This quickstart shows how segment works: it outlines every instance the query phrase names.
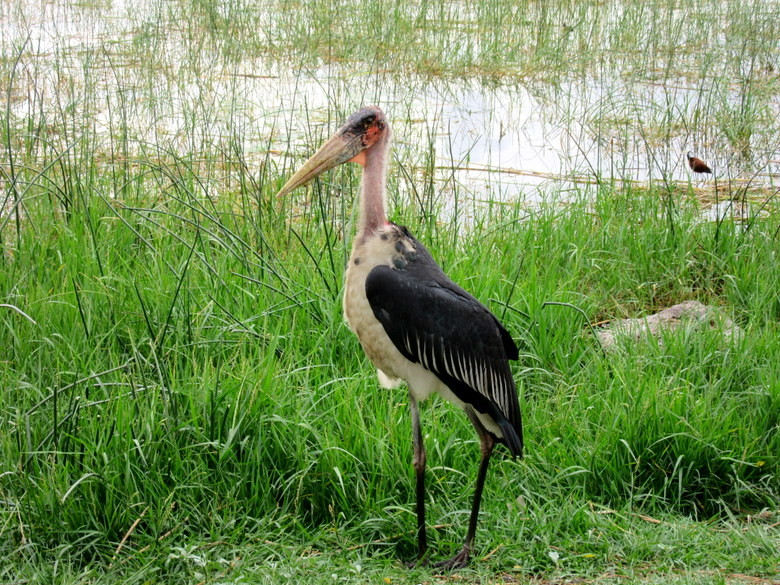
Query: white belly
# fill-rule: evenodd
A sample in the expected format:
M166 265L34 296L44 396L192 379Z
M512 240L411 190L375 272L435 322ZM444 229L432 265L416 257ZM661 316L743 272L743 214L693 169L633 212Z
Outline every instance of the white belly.
M372 237L365 244L356 239L346 273L343 306L346 322L358 338L368 358L377 369L380 382L386 387L397 387L402 381L406 381L412 393L418 400L422 400L434 392L438 392L448 398L447 394L454 396L435 375L418 364L411 362L398 351L381 324L376 318L366 296L365 287L366 278L373 268L380 265L392 266L392 257L395 252L398 228L391 224L379 231L378 237ZM385 241L381 239L382 232L389 236Z

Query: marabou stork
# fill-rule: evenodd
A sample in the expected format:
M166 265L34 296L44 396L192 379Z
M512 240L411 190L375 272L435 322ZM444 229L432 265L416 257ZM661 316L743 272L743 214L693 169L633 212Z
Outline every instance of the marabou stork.
M421 430L418 402L435 392L462 407L480 438L481 458L467 533L462 549L452 558L436 564L446 570L466 566L473 547L482 491L490 458L496 442L504 443L513 457L522 456L522 426L517 392L508 361L518 359L518 349L509 333L486 307L447 277L428 251L408 230L387 220L385 182L391 137L390 127L382 110L372 105L353 113L346 122L289 180L278 193L281 197L320 174L342 163L355 161L363 167L358 227L346 273L343 306L346 321L376 369L380 383L387 388L397 387L403 380L407 383L411 408L413 440L413 463L416 475L418 562L426 562L426 544L424 476L426 457Z
M692 152L687 152L687 157L691 170L696 173L701 173L710 174L713 172L710 168L703 160L699 158L694 156Z

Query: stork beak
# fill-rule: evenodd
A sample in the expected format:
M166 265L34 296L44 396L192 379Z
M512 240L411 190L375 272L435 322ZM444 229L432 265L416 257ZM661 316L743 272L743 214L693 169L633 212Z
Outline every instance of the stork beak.
M280 198L325 172L341 164L349 161L361 153L365 147L360 136L346 131L343 127L333 136L310 158L302 166L285 184L276 196Z

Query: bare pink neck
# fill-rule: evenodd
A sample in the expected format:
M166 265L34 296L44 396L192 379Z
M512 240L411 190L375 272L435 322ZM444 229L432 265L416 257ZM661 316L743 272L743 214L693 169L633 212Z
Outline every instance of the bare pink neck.
M385 185L386 181L387 159L389 152L390 135L386 135L365 152L365 163L363 173L358 235L362 238L369 236L381 227L387 224L386 211L386 190Z

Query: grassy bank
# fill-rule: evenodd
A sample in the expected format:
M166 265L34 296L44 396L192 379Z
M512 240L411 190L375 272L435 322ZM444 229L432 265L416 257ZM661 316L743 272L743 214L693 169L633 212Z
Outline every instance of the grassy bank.
M123 200L112 198L118 173L89 167L64 176L57 170L31 173L25 188L24 229L4 241L1 297L30 317L5 307L0 315L3 515L0 533L5 579L101 580L188 582L264 574L311 580L360 579L355 566L395 579L404 574L396 559L414 556L410 434L405 394L377 389L374 374L341 319L339 297L355 183L349 181L340 200L315 190L309 205L280 206L273 197L279 178L243 184L216 199L187 160L132 167L122 176ZM584 574L718 570L762 575L776 572L780 390L777 216L709 224L698 220L698 203L687 194L592 187L565 207L551 202L532 212L519 205L487 205L467 230L432 220L423 208L399 202L394 213L424 239L446 270L502 316L524 354L515 371L523 399L528 446L525 460L498 459L488 483L480 532L477 573ZM451 551L461 537L477 462L475 438L463 415L434 399L423 408L430 463L430 514L436 550ZM745 332L739 339L724 340L719 333L671 335L663 344L637 344L606 356L577 310L545 302L571 303L591 320L642 315L686 298L721 306ZM56 204L68 192L72 205Z

